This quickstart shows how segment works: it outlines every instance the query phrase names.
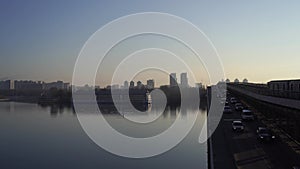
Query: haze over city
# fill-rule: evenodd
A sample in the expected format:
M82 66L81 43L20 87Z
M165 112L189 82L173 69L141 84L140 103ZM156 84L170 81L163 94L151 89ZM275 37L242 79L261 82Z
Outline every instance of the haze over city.
M84 4L74 1L63 2L53 1L42 2L38 1L15 2L9 1L2 1L0 7L0 18L2 22L0 34L0 57L2 61L0 65L0 79L27 79L39 81L52 81L61 80L71 82L74 64L78 55L86 40L97 30L109 22L122 16L138 12L153 11L170 13L185 18L200 28L210 39L216 48L223 64L226 78L233 80L238 77L241 81L245 77L252 82L265 83L274 79L293 79L299 76L300 71L299 62L300 45L299 36L300 22L299 1L290 1L286 3L279 1L228 1L224 2L186 1L153 1L149 2L143 1L137 1L127 4L120 1L112 1L106 2L94 1ZM167 84L168 76L159 75L158 77L148 77L157 79L157 84ZM207 75L199 69L199 82L208 83ZM103 80L99 85L104 86L109 84L109 80ZM152 44L157 43L153 40L147 43Z

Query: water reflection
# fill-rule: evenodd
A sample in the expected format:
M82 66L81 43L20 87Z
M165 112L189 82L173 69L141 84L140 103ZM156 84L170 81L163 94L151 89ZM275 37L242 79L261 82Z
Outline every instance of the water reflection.
M206 112L200 109L195 126L184 140L177 146L173 149L161 155L150 158L142 159L129 159L116 156L105 151L92 142L82 129L74 113L72 107L55 105L41 106L34 104L7 102L2 102L0 105L0 129L1 133L0 138L0 168L8 168L12 169L23 168L37 169L41 168L45 169L52 168L61 169L68 168L77 169L104 168L108 169L123 168L138 169L167 168L180 169L185 168L194 169L203 169L207 168L207 154L206 144L198 144L198 138L204 121L206 117ZM142 137L154 135L163 131L169 127L174 121L174 119L178 117L184 120L189 117L190 113L195 113L194 108L182 108L175 106L167 106L160 117L148 125L144 125L138 127L133 123L126 122L124 117L120 115L110 106L101 107L108 112L104 117L116 128L120 131L133 136ZM155 107L151 107L151 112L159 111ZM147 111L143 116L152 116Z
M60 114L63 114L65 112L71 112L69 111L73 112L74 115L75 113L75 112L70 104L39 104L39 106L47 110L48 108L49 110L51 118L52 117L56 117Z

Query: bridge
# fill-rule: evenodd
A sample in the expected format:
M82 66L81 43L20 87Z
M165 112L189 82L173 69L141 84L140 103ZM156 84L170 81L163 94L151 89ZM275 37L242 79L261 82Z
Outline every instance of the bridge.
M210 163L210 168L219 169L245 169L249 168L262 169L272 169L291 168L294 166L300 166L300 101L299 92L294 91L282 90L280 89L291 89L287 87L277 87L277 81L274 89L268 84L238 83L228 83L227 86L228 91L227 100L234 97L245 106L249 107L253 112L256 117L254 121L244 121L245 131L241 133L236 133L232 131L231 122L241 118L241 113L235 109L234 104L228 103L234 112L230 114L223 114L219 125L209 141L211 144L208 156ZM275 142L270 144L259 142L255 129L259 126L264 126L272 130L272 131L276 136ZM290 83L283 82L288 85Z
M237 92L246 96L251 97L254 99L272 104L273 104L289 108L291 108L300 110L300 99L298 96L298 92L284 92L274 91L260 84L253 84L233 83L228 83L227 86L228 90L232 91Z

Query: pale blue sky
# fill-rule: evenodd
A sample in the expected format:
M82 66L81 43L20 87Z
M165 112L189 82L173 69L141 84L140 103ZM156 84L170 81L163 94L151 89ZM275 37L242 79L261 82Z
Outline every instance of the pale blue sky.
M265 82L272 79L300 78L300 1L295 0L285 1L280 0L232 1L176 1L172 0L162 1L109 1L105 2L97 1L57 1L30 1L1 0L0 5L0 18L1 22L0 33L0 78L7 77L19 79L28 79L49 81L58 80L71 81L73 68L77 56L84 43L94 32L107 23L122 16L139 12L165 12L185 18L199 27L211 39L218 51L223 62L226 76L232 80L236 77L240 79L245 77L254 82Z

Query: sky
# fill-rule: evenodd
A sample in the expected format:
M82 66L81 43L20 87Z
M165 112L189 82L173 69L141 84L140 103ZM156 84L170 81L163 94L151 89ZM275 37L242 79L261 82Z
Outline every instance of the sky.
M178 1L174 0L156 1L144 1L140 0L132 1L84 1L68 0L62 1L54 0L50 1L36 0L21 1L11 0L1 0L0 5L0 18L1 22L0 33L0 79L27 79L47 81L54 81L58 80L71 81L75 62L82 47L93 33L106 24L122 16L142 12L161 12L173 14L188 20L194 24L205 33L215 46L218 52L224 67L225 77L231 80L247 78L251 82L265 83L270 80L281 79L300 79L300 9L300 1L294 0L287 1L277 0L263 0L243 1L239 0L217 1ZM100 82L100 86L108 83Z

